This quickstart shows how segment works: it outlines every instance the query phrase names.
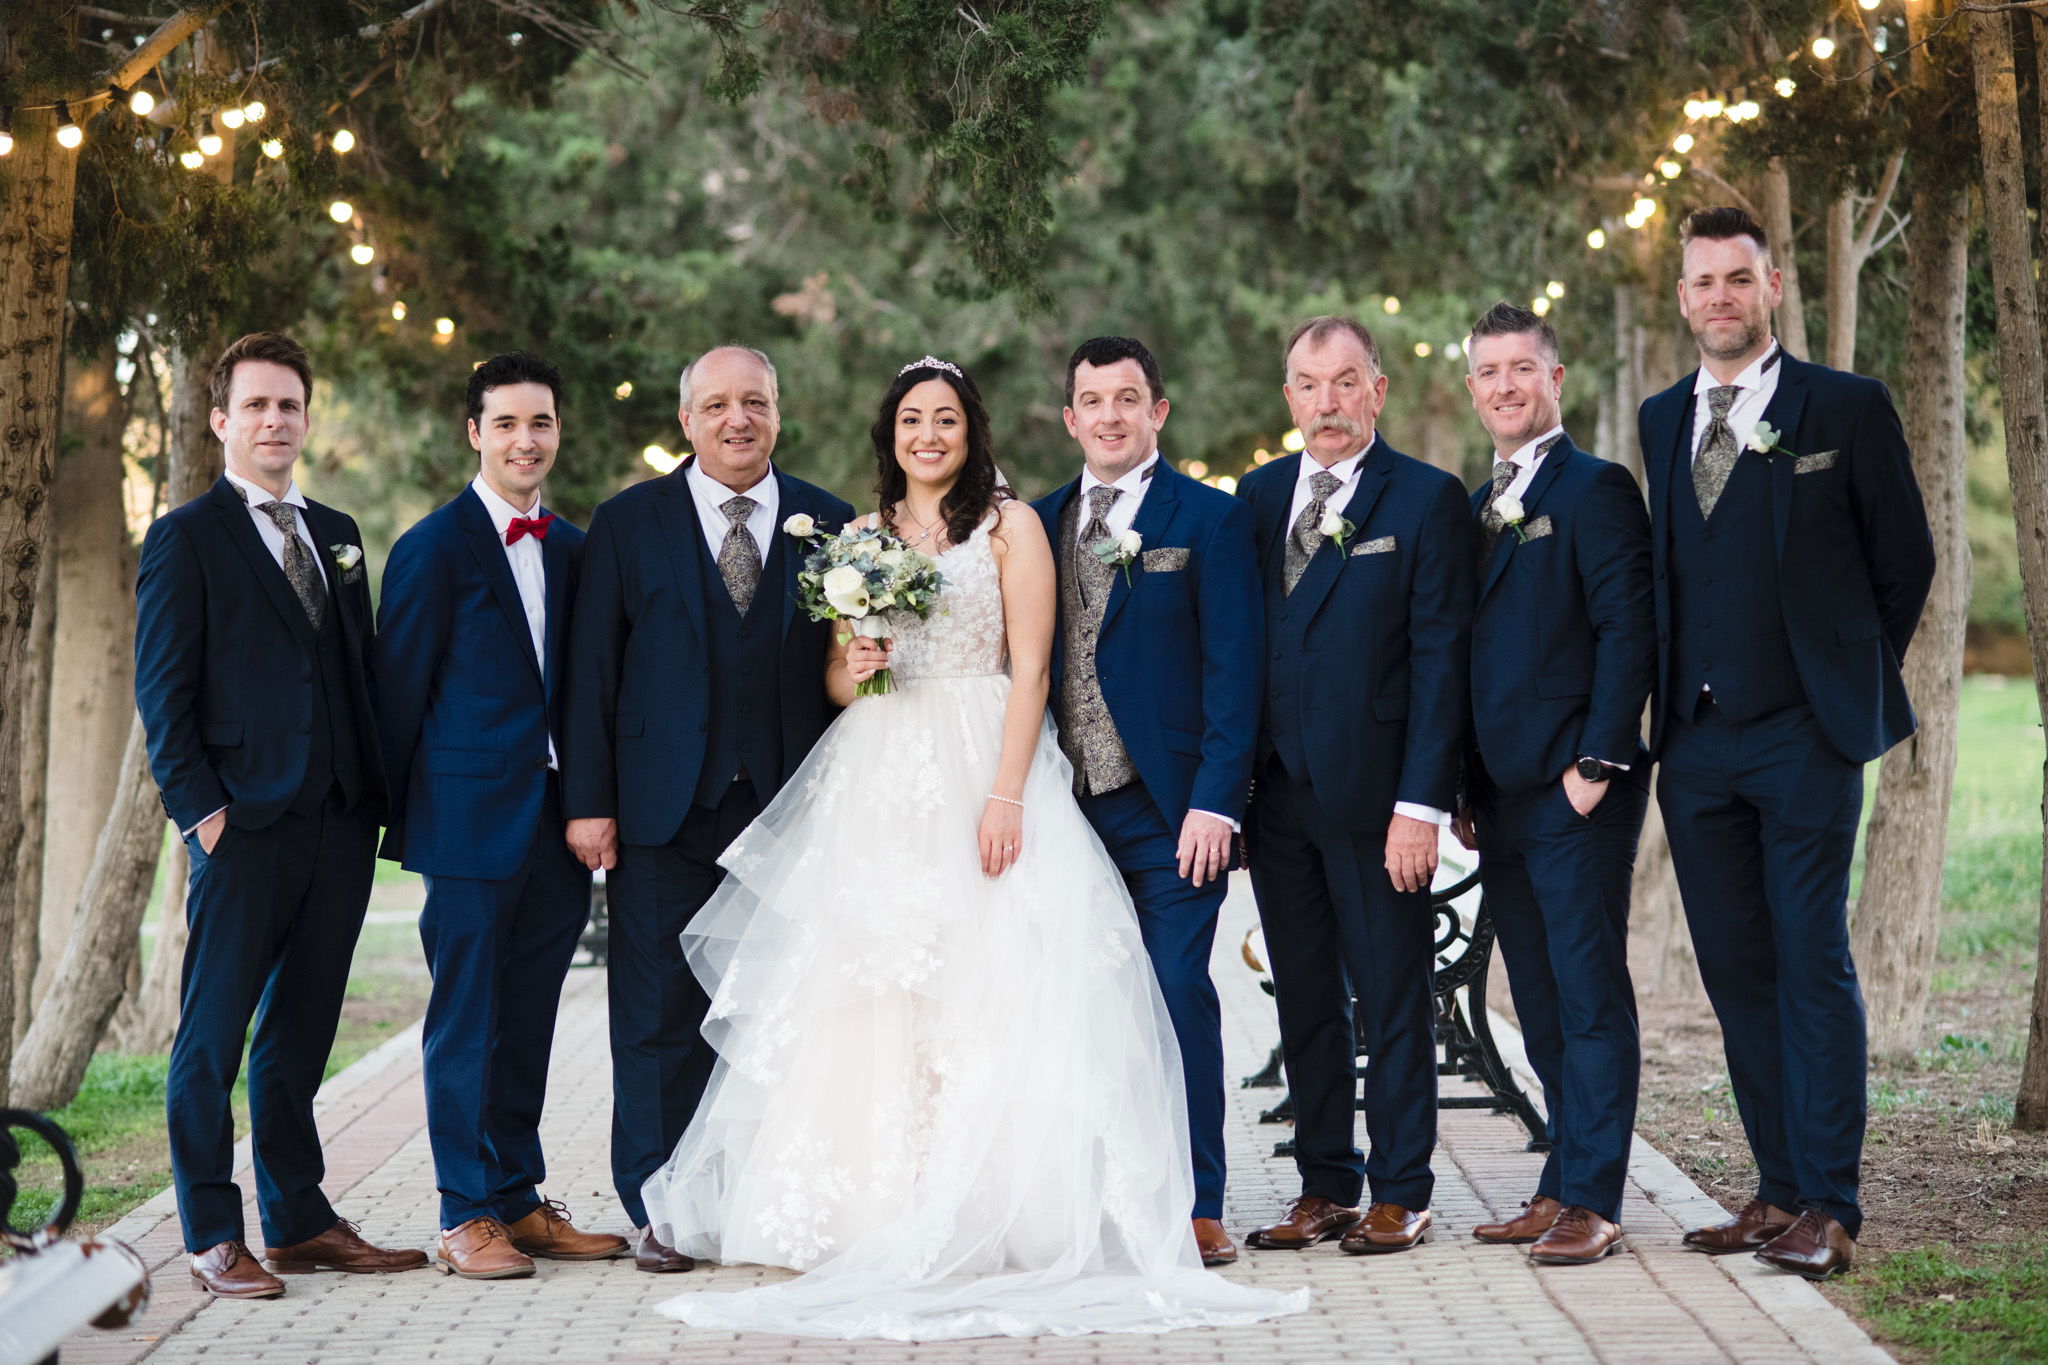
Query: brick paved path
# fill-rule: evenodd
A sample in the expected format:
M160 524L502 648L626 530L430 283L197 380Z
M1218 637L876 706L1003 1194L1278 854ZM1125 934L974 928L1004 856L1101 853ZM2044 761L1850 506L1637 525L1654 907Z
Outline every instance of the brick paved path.
M629 1262L542 1265L534 1280L464 1283L431 1270L386 1277L323 1275L290 1278L284 1299L258 1303L212 1302L194 1290L185 1271L170 1193L161 1194L110 1231L138 1248L154 1268L157 1298L145 1318L122 1332L81 1334L63 1353L67 1362L306 1361L398 1365L419 1361L814 1362L1184 1362L1271 1359L1294 1365L1359 1361L1640 1362L1888 1361L1863 1333L1805 1283L1773 1273L1745 1257L1713 1259L1680 1250L1679 1232L1716 1208L1662 1156L1638 1141L1624 1218L1632 1252L1587 1268L1535 1268L1514 1249L1479 1246L1467 1235L1471 1224L1512 1211L1532 1190L1541 1158L1522 1151L1526 1136L1514 1121L1479 1111L1445 1112L1436 1160L1438 1241L1402 1256L1346 1258L1331 1244L1306 1253L1252 1252L1228 1275L1272 1287L1313 1286L1312 1310L1267 1326L1128 1336L904 1344L849 1344L691 1331L653 1313L652 1304L684 1288L743 1286L786 1273L736 1266L669 1278L636 1273ZM379 1244L432 1246L437 1201L425 1134L416 1031L395 1039L331 1082L322 1095L331 1198ZM609 1085L602 972L576 969L564 999L544 1135L553 1170L546 1192L568 1204L581 1226L624 1231L606 1171ZM1256 1115L1278 1092L1234 1090L1228 1224L1236 1234L1278 1212L1296 1188L1291 1164L1268 1155L1285 1128L1256 1126ZM1253 912L1242 885L1226 907L1216 958L1232 1080L1257 1069L1276 1035L1270 1004L1236 956Z

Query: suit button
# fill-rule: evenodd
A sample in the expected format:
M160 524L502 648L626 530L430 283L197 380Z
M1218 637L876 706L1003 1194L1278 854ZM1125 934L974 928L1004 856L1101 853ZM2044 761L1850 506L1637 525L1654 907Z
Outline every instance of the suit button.
M304 735L310 733L311 726L309 721L299 723L296 728L297 733Z
M536 770L543 770L547 769L549 765L548 760L545 756L537 757L534 761L534 766Z
M1668 643L1670 639L1669 632L1659 632L1658 638L1660 643Z
M708 733L708 720L700 721L700 733Z
M312 673L310 669L302 669L300 676L301 682L310 682L312 679Z
M1656 574L1657 581L1665 581L1667 576L1665 571L1659 570Z
M1272 655L1272 659L1276 662L1280 661L1282 657L1281 651L1275 651Z

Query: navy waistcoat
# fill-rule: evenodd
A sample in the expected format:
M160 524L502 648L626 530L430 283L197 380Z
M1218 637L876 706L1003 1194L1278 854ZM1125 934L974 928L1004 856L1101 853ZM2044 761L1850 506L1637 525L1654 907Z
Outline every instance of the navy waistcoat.
M1779 565L1774 539L1769 472L1765 459L1746 453L1739 458L1710 519L1702 517L1689 474L1673 487L1671 499L1670 579L1672 610L1672 713L1690 721L1703 688L1711 688L1717 705L1734 720L1747 720L1806 700L1787 638L1780 593Z
M748 612L743 617L736 609L703 536L694 536L704 583L709 706L706 754L692 802L697 805L715 808L737 773L772 780L782 770L780 657L783 604L779 591L784 536L776 535Z

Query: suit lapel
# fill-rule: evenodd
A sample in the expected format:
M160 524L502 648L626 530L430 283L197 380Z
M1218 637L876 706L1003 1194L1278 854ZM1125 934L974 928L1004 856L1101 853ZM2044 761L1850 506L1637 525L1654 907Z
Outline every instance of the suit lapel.
M1055 556L1056 572L1055 608L1056 616L1051 661L1052 676L1056 679L1061 676L1064 665L1065 614L1064 593L1057 589L1058 582L1075 571L1071 559L1072 548L1065 544L1062 533L1062 523L1068 506L1078 494L1081 480L1078 476L1047 500L1049 511L1041 512L1041 518Z
M1781 443L1792 449L1798 449L1795 438L1808 396L1808 366L1780 350L1779 380L1771 401L1767 405L1763 419L1779 433ZM1793 490L1793 460L1785 456L1768 457L1771 490L1775 550L1782 562L1789 522ZM1744 433L1737 433L1738 441L1745 439Z
M545 655L542 665L544 695L551 698L559 685L559 673L571 600L570 588L571 552L567 542L561 536L551 536L542 541L545 593L543 642Z
M1356 527L1354 537L1339 550L1332 545L1319 544L1289 600L1296 601L1313 617L1337 582L1351 552L1360 539L1367 538L1365 530L1370 515L1384 491L1392 466L1389 447L1377 434L1362 463L1358 479L1340 515ZM1282 514L1284 518L1292 506L1292 489Z
M1545 456L1521 498L1525 512L1525 520L1534 520L1540 500L1554 481L1575 448L1566 435ZM1508 561L1522 541L1511 529L1503 527L1486 568L1486 575L1480 589L1479 600L1483 600L1503 572Z
M703 618L706 605L698 545L704 537L694 498L684 476L689 465L688 460L667 476L654 502L664 544L677 584L685 616L701 647L706 634Z
M520 652L534 668L536 676L545 681L543 663L534 655L530 628L521 596L506 553L490 516L473 487L468 487L456 498L456 517L466 534L468 547L510 628L521 645Z
M1270 556L1284 555L1285 523L1298 477L1302 453L1284 457L1279 463L1279 471L1266 481L1274 486L1273 492L1255 507L1255 528L1256 544L1263 567ZM1273 572L1279 573L1277 560Z
M794 513L817 515L802 488L791 478L775 467L780 521L770 528L771 545L762 547L765 579L770 565L779 563L779 571L776 576L781 588L783 618L782 629L785 637L795 622L799 596L799 575L806 554L798 553L799 543L781 531L781 523Z
M1130 528L1141 536L1142 545L1155 546L1165 544L1179 497L1178 481L1186 477L1171 469L1161 456ZM1105 606L1098 637L1105 633L1121 610L1142 571L1142 547L1139 561L1132 564L1127 572L1120 568L1113 571L1109 598Z
M315 644L314 632L303 607L278 563L272 556L252 521L249 509L235 485L222 476L215 484L210 497L228 535L249 564L252 576L269 597L296 638L310 650Z

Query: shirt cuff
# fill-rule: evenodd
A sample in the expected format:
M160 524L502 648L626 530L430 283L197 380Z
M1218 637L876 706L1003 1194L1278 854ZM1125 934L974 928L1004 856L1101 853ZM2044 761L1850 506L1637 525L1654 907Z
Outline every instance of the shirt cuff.
M181 831L181 837L191 837L198 828L216 815L223 813L229 808L225 805L210 813L190 827Z
M1450 822L1448 814L1435 808L1416 803L1396 801L1393 813L1442 827Z
M1195 809L1191 808L1190 814L1202 814L1221 821L1229 825L1234 834L1242 834L1241 822L1210 811Z
M1623 763L1618 763L1594 756L1588 755L1593 757L1605 767L1625 772L1630 770L1630 765Z

